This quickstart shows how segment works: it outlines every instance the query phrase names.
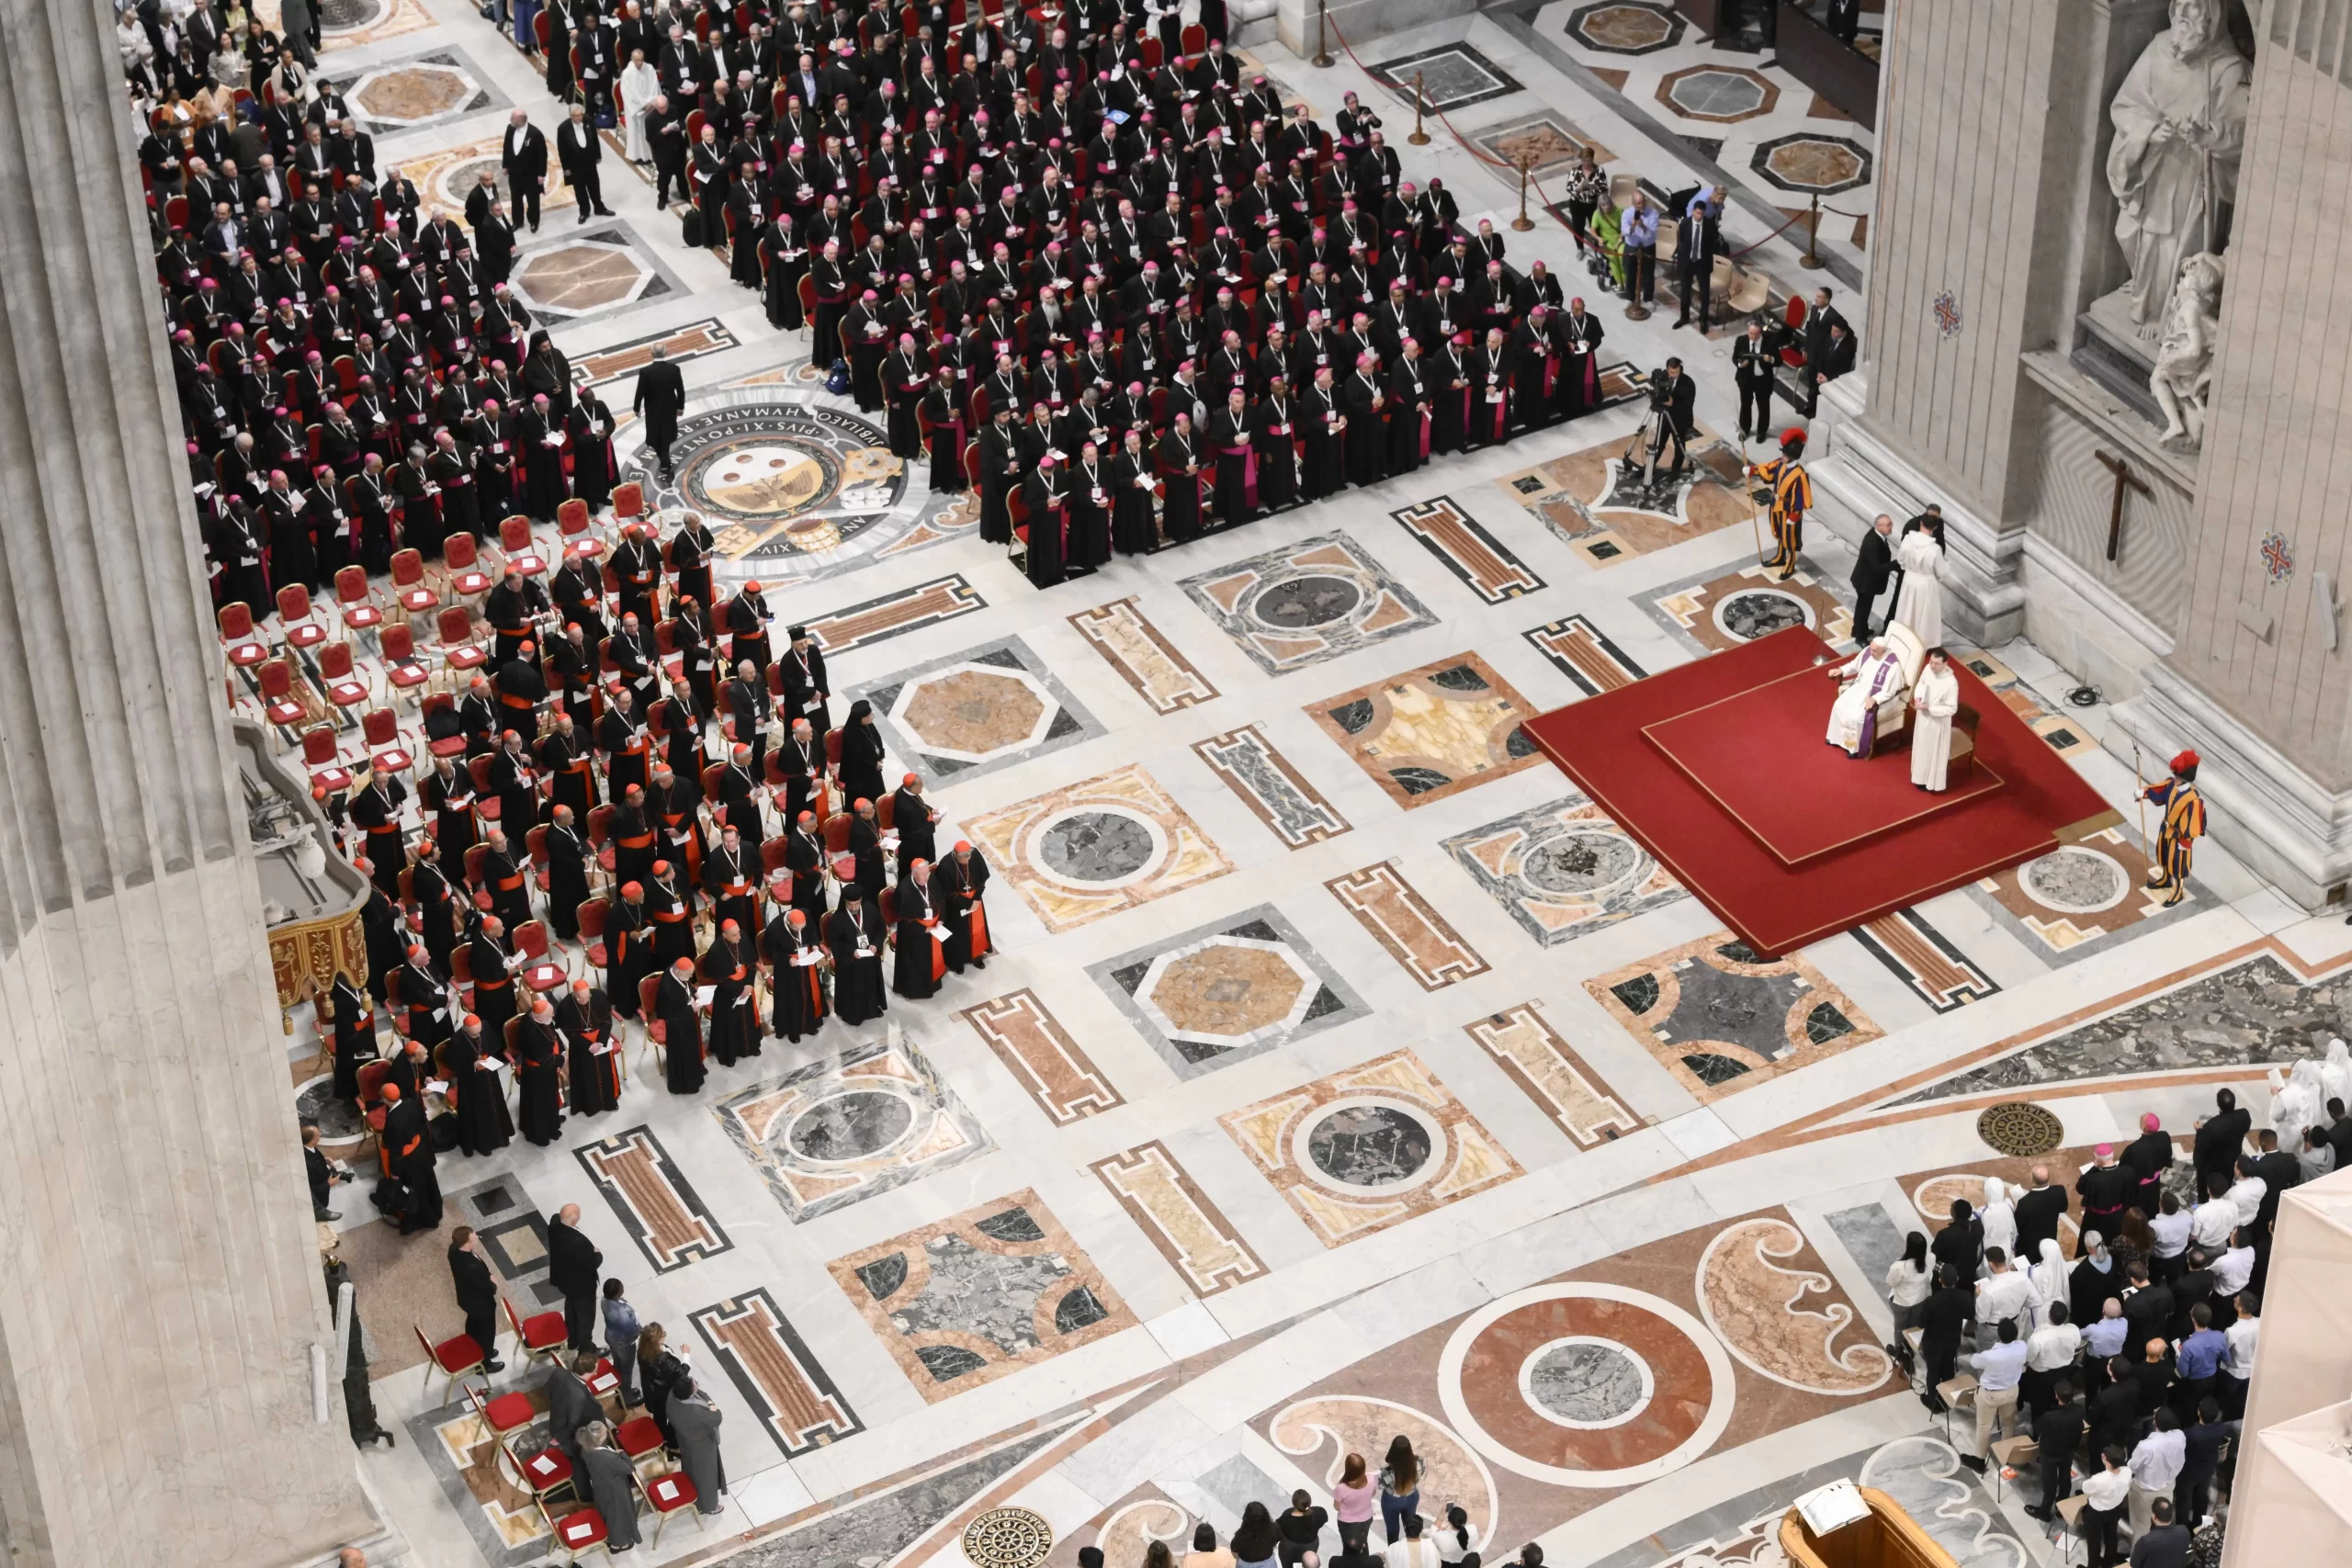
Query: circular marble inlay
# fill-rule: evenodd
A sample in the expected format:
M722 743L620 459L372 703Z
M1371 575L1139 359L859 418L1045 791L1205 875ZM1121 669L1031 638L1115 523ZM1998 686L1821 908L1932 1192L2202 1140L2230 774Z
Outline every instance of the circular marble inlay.
M1778 590L1754 589L1736 592L1717 606L1714 616L1719 628L1744 640L1753 640L1793 626L1813 625L1814 616L1811 608L1796 596Z
M1302 629L1329 626L1344 619L1361 604L1364 596L1361 585L1343 577L1317 574L1286 579L1259 592L1250 607L1250 614L1264 624L1284 629Z
M961 1543L964 1554L976 1568L1035 1568L1050 1554L1055 1540L1049 1522L1034 1511L1018 1506L1001 1506L983 1511L966 1528Z
M323 1142L334 1144L356 1141L364 1137L368 1129L352 1101L334 1095L333 1074L325 1074L304 1083L298 1091L298 1121L317 1123Z
M1658 90L1659 98L1687 117L1719 121L1738 120L1768 108L1778 94L1768 81L1747 71L1728 67L1704 66L1676 73L1664 79Z
M1618 833L1571 829L1544 838L1526 852L1520 873L1531 885L1548 892L1571 895L1589 894L1623 882L1636 874L1642 861L1642 851L1629 838Z
M823 1162L845 1161L876 1155L899 1142L915 1122L913 1107L900 1096L881 1090L863 1089L834 1095L809 1107L789 1124L785 1139L793 1152L807 1159Z
M1218 942L1167 961L1144 992L1143 1000L1182 1035L1218 1041L1235 1041L1293 1021L1310 981L1283 953L1265 945Z
M904 466L889 459L876 466L867 455L887 446L886 433L855 415L780 400L733 404L682 418L673 448L676 486L649 488L663 505L681 505L704 513L718 529L738 524L752 535L736 545L750 558L829 551L851 538L896 504L906 487Z
M714 505L748 516L775 517L804 509L830 481L824 465L815 455L791 445L750 442L717 452L705 460L697 477L703 491Z
M1734 1362L1722 1341L1690 1312L1650 1292L1604 1281L1569 1281L1532 1287L1486 1304L1460 1322L1441 1352L1437 1371L1439 1400L1449 1425L1483 1457L1517 1474L1551 1484L1583 1489L1617 1489L1657 1480L1689 1465L1710 1450L1730 1425L1736 1390ZM1632 1376L1645 1379L1646 1395L1634 1404ZM1582 1354L1553 1356L1576 1347Z
M1623 1425L1637 1416L1651 1400L1656 1382L1647 1363L1629 1347L1612 1340L1589 1336L1568 1336L1550 1342L1528 1356L1519 1371L1521 1391L1532 1409L1548 1419L1573 1429L1601 1429Z
M1102 810L1081 810L1060 817L1035 835L1034 856L1043 867L1066 881L1089 884L1116 883L1129 879L1148 868L1159 853L1159 839L1140 818L1127 814Z
M1430 1162L1436 1142L1431 1128L1424 1120L1390 1102L1364 1101L1331 1109L1307 1129L1304 1148L1314 1168L1336 1183L1350 1189L1392 1189L1408 1182Z
M322 0L317 10L322 31L348 31L369 26L381 19L385 12L387 0Z
M2028 896L2049 908L2069 913L2094 913L2112 908L2122 902L2130 890L2130 878L2122 866L2106 855L2078 845L2067 845L2027 863L2019 873L2020 885Z
M368 119L388 122L415 122L445 114L462 107L475 91L474 84L458 73L445 66L420 64L372 74L353 90L351 100Z
M1976 1128L1979 1137L1997 1153L2015 1157L2030 1157L2049 1153L2061 1145L2064 1129L2059 1118L2042 1107L2028 1102L2006 1102L1986 1108L1978 1118Z

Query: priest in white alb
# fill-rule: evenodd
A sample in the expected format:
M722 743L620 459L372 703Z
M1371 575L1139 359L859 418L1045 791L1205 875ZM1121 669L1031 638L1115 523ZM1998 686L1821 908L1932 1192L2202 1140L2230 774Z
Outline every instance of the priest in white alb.
M1878 705L1899 694L1905 678L1901 660L1883 638L1873 638L1866 649L1845 664L1832 667L1826 673L1843 682L1832 708L1826 739L1859 760L1868 758L1875 737Z
M1945 650L1939 647L1930 649L1924 668L1914 686L1911 697L1913 715L1911 750L1911 778L1916 787L1937 794L1946 790L1953 722L1959 707L1959 688Z

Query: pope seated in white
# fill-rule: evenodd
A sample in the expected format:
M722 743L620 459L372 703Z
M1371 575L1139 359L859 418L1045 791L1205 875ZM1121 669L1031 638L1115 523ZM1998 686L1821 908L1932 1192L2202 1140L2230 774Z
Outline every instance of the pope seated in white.
M1911 702L1914 713L1911 755L1911 781L1923 791L1944 792L1951 757L1953 720L1960 707L1958 683L1943 648L1930 649L1926 665L1913 688Z
M1876 734L1878 706L1900 692L1905 680L1902 660L1883 637L1876 637L1855 658L1826 671L1843 683L1832 708L1826 739L1859 760L1868 757Z

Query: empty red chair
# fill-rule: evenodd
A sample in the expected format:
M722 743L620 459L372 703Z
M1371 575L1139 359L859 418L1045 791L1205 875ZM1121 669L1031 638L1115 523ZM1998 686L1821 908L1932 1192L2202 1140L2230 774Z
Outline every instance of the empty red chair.
M498 824L502 814L503 801L501 796L492 792L491 772L493 757L486 754L468 758L466 765L476 792L474 816L485 828ZM479 886L480 876L474 866L468 864L468 881ZM487 845L478 845L474 847L487 852Z
M443 608L438 616L439 647L447 667L452 670L465 670L483 665L487 660L487 651L471 640L473 631L471 612L462 604Z
M355 564L341 568L334 576L336 597L346 627L355 632L375 629L382 624L382 611L376 603L364 567Z
M419 1344L426 1352L424 1388L429 1393L430 1378L436 1370L447 1378L443 1405L447 1405L462 1378L483 1369L486 1358L484 1348L469 1335L459 1334L436 1344L427 1337L420 1326L413 1325Z
M450 536L444 544L444 558L447 569L450 591L461 596L472 596L487 592L492 584L490 576L479 568L475 538L470 534L458 533Z
M593 534L591 514L585 502L577 499L564 501L559 508L558 526L565 543L566 553L575 557L593 559L601 556L605 548L604 542Z
M424 661L416 656L413 630L405 622L384 626L379 636L379 649L386 680L395 694L423 685L429 678L429 672Z
M667 1469L666 1446L658 1422L650 1416L639 1416L623 1422L614 1435L614 1443L631 1461L633 1466L641 1466L649 1457L656 1461L658 1473Z
M311 780L314 789L322 789L332 794L350 789L353 782L351 772L341 765L335 731L330 727L322 725L306 729L301 738L304 764L311 770Z
M428 751L435 757L463 757L467 748L466 737L459 732L441 739L428 739ZM435 693L424 699L422 714L428 721L433 714L443 709L456 707L455 698L450 693Z
M413 756L401 745L396 715L389 708L372 709L363 716L363 740L371 756L371 763L380 763L397 773L406 773L413 767Z
M563 967L550 959L548 932L544 922L535 919L524 923L514 932L515 952L527 961L522 974L529 989L536 993L551 992L562 987L568 979Z
M283 658L270 660L258 666L257 672L265 716L270 723L280 726L290 726L300 721L306 715L305 707L292 699L293 673L290 662Z
M683 1514L690 1514L695 1518L698 1529L707 1529L707 1524L696 1506L697 1494L690 1480L682 1472L670 1471L649 1481L639 1478L639 1487L659 1520L651 1545L658 1551L662 1534L671 1519Z
M391 558L391 581L397 602L403 611L411 615L424 614L437 607L441 602L438 592L425 583L424 565L421 553L412 547L397 551Z
M564 1552L566 1563L575 1563L583 1552L605 1548L608 1534L608 1527L601 1513L592 1506L570 1511L558 1519L540 1503L539 1506L545 1523L558 1548ZM565 1480L569 1482L570 1467L560 1452L548 1449L534 1458L533 1463L549 1456L564 1463Z
M502 1296L501 1304L518 1349L529 1359L554 1359L560 1356L568 1341L564 1315L560 1311L543 1312L526 1319L519 1316L510 1299Z
M268 649L259 638L254 626L250 606L241 600L225 604L219 613L220 635L231 665L241 668L257 665L268 657Z
M576 917L579 939L584 949L587 962L592 967L602 969L607 964L608 955L604 938L609 901L602 897L586 900L577 907Z
M309 648L324 641L328 634L326 628L313 618L308 586L298 582L279 588L275 598L287 646L296 649Z
M637 481L628 481L616 486L611 493L610 502L615 520L623 522L641 516L644 512L644 498L642 485Z
M501 552L505 563L528 577L542 574L548 570L544 558L537 552L528 518L518 514L508 516L500 525Z
M346 641L337 641L327 645L322 649L319 663L320 679L329 698L340 708L350 708L368 700L371 694L366 682L356 675L351 647Z

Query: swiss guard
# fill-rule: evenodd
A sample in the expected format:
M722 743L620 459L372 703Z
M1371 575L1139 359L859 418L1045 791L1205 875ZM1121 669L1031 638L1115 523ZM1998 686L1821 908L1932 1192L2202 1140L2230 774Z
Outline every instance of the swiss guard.
M1781 442L1782 457L1749 468L1748 473L1764 480L1768 490L1776 550L1765 566L1780 569L1779 581L1786 581L1795 574L1801 551L1804 519L1814 500L1809 476L1801 461L1806 442L1805 431L1792 426L1784 432Z
M2154 864L2146 885L2151 889L2171 889L2164 907L2181 903L2191 869L2194 840L2206 832L2205 807L2194 783L2200 760L2193 750L2181 751L2169 763L2170 778L2143 790L2143 797L2163 809Z

